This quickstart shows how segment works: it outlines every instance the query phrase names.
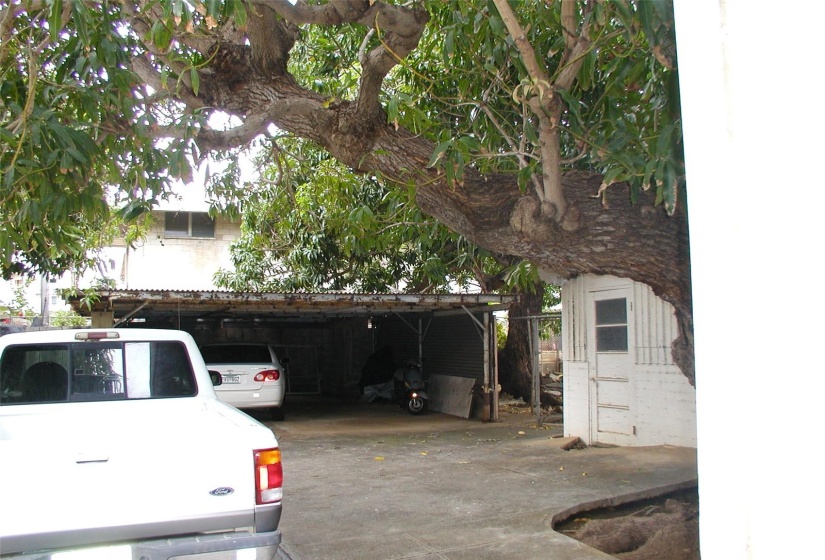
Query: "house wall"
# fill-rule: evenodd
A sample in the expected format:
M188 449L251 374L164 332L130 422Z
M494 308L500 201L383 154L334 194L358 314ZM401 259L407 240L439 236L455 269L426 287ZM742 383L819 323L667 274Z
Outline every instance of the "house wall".
M623 440L624 444L637 446L667 444L696 447L696 417L695 390L673 362L670 350L671 344L677 334L677 327L672 307L652 293L649 287L629 280L606 276L585 275L571 280L562 287L562 333L564 364L564 429L566 435L581 437L587 444L598 443L601 437L594 424L594 379L599 376L595 363L592 320L593 294L600 291L625 288L630 291L630 311L628 322L630 347L629 396L629 417L634 431Z
M229 245L240 237L240 225L218 216L215 225L215 238L164 237L164 212L154 212L155 222L145 240L132 249L120 248L119 268L115 278L119 289L173 289L213 290L217 288L213 281L213 275L220 268L232 268Z
M823 242L822 212L824 195L821 165L825 116L817 101L821 90L820 59L825 2L789 3L804 10L758 10L752 1L696 2L676 0L675 7L688 198L699 434L698 473L699 480L701 552L702 560L766 560L816 557L821 554L822 521L813 508L825 500L825 486L822 482L822 402L825 391L822 318L825 314L825 298L820 296ZM794 98L777 112L765 110L765 69L770 67L770 84L793 84ZM793 515L793 536L776 528L777 519L786 512ZM794 45L791 54L776 45Z
M102 249L97 266L86 272L81 279L67 273L44 284L38 277L32 279L16 278L6 281L0 279L0 314L12 302L15 288L24 283L27 307L32 313L28 319L41 314L43 306L42 288L47 288L48 312L67 311L71 308L58 294L59 290L71 288L76 285L81 289L93 286L103 280L114 282L116 289L216 290L212 276L221 268L232 268L229 245L240 237L240 224L218 216L215 225L215 236L211 238L165 238L165 216L163 211L157 211L153 214L154 222L145 240L136 243L134 248L127 248L123 240L118 240L111 246ZM199 207L196 211L206 211Z

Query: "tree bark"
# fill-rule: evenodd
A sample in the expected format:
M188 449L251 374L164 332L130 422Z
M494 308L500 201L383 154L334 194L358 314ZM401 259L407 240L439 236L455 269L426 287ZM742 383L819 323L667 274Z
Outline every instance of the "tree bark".
M539 283L537 293L522 293L516 303L510 307L507 338L504 349L499 354L499 380L503 391L516 398L521 398L529 405L532 401L533 382L532 375L532 363L530 349L530 342L529 321L526 317L537 315L542 312L543 298L541 291L543 283Z

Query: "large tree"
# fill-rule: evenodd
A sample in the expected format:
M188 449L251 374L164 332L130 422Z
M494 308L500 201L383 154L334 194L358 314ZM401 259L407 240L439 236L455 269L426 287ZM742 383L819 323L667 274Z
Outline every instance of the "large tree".
M213 152L236 153L259 137L287 133L315 143L352 170L396 188L413 189L419 208L484 249L532 261L548 278L563 279L586 273L611 274L644 282L675 307L681 332L673 353L692 382L692 320L685 208L678 202L682 174L672 15L668 0L598 2L567 0L446 0L395 2L375 0L291 1L279 0L21 0L0 3L1 128L4 214L28 222L1 244L4 272L42 266L43 240L30 208L55 217L48 223L52 253L64 248L61 228L98 215L98 201L104 184L117 184L133 197L125 215L139 212L175 177L187 176L189 165ZM394 88L391 78L429 84L418 97ZM211 127L209 117L217 111L233 116L232 127ZM355 44L356 58L343 59Z

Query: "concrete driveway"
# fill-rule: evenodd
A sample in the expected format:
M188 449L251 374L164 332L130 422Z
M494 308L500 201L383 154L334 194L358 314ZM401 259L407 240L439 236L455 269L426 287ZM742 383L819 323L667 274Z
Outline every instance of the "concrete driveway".
M266 422L278 434L283 454L285 481L284 513L281 522L284 552L294 560L327 559L425 559L551 558L560 560L612 558L552 530L554 523L582 510L622 503L696 485L696 450L676 447L561 449L570 439L563 439L560 423L537 428L528 408L503 408L499 423L484 423L436 413L413 417L394 405L339 402L320 398L292 398L288 403L286 422Z

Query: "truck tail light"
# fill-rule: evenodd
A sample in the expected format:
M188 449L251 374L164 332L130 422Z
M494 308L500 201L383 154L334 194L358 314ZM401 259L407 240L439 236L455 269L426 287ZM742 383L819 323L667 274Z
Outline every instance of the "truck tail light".
M280 377L280 372L276 368L271 370L265 370L260 372L256 374L254 378L256 382L273 381L277 381Z
M258 450L254 451L255 469L256 499L256 504L262 504L275 503L281 501L283 494L282 486L283 482L283 471L281 461L281 451L277 448Z

